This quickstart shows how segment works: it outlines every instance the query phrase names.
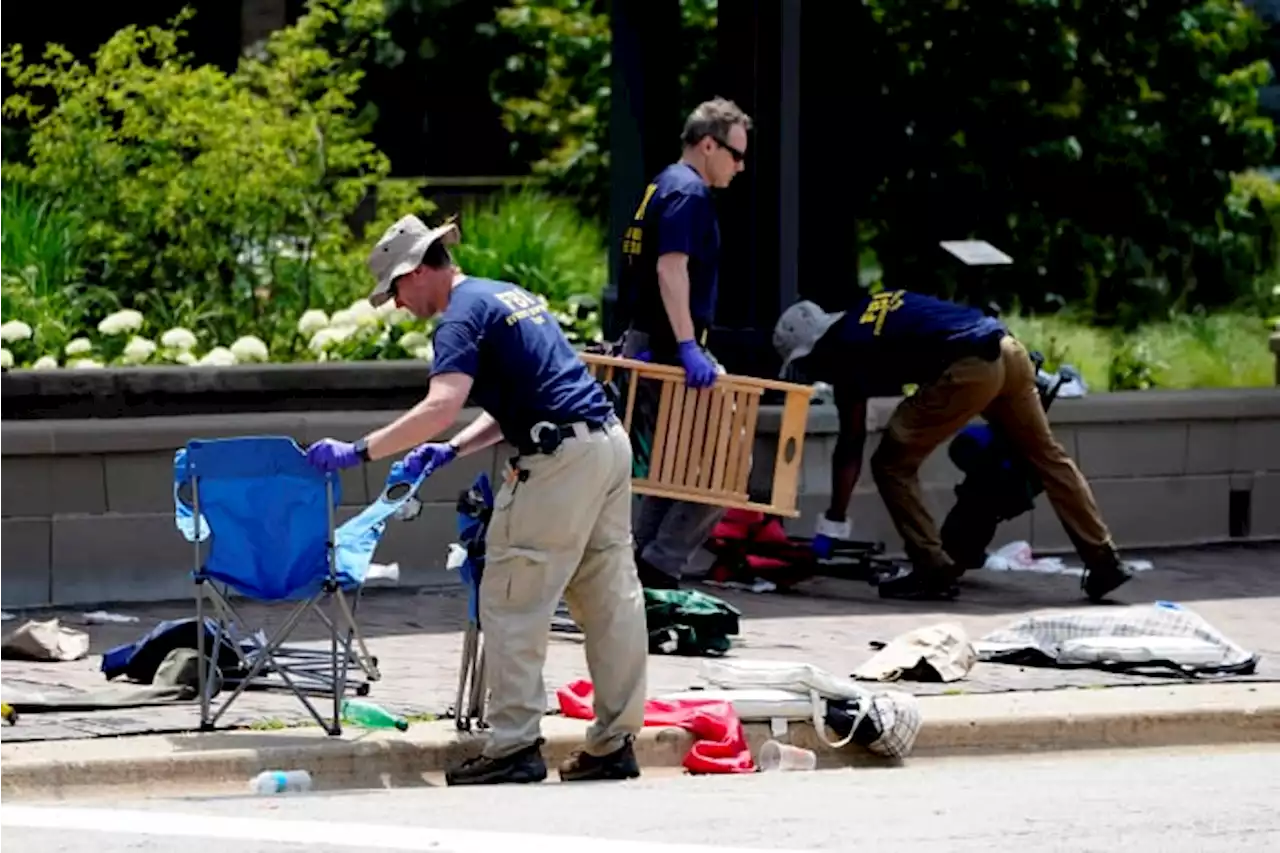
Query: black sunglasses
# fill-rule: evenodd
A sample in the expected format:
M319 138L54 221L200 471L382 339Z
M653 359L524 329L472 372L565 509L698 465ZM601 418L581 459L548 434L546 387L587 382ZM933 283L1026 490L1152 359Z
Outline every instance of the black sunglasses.
M724 140L715 136L711 136L712 140L721 148L727 151L731 156L735 162L743 162L745 158L745 152L731 145Z

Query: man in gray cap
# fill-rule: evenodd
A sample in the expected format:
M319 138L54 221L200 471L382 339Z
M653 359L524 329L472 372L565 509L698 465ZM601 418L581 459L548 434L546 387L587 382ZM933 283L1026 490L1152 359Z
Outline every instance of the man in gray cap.
M784 362L783 375L832 384L841 428L832 460L832 496L830 506L815 527L815 550L821 551L830 540L852 538L846 511L861 468L866 429L866 399L901 395L906 384L919 387L897 407L871 460L872 475L915 569L907 576L879 586L882 597L951 598L957 593L956 581L963 570L944 549L940 534L922 499L918 476L920 465L940 445L980 414L1003 430L1042 480L1046 494L1085 563L1084 591L1095 602L1129 579L1086 480L1053 435L1035 384L1036 372L1030 356L1000 321L967 306L897 289L866 296L846 312L827 313L810 300L789 307L777 322L772 340Z
M459 237L452 223L432 230L410 215L388 228L368 260L377 283L370 300L377 305L391 299L423 319L437 315L431 382L425 399L397 420L353 443L326 438L308 448L308 461L327 472L404 452L407 471L415 477L506 439L518 452L496 497L486 539L486 565L480 592L480 618L485 636L490 735L482 754L445 774L450 785L542 781L547 775L539 736L546 695L543 674L551 619L562 597L583 630L588 667L594 684L595 718L584 747L559 766L562 781L631 778L640 775L632 744L643 724L647 658L647 635L643 597L631 548L631 446L601 385L594 380L541 299L514 284L468 277L453 264L447 245ZM446 443L432 441L456 420L469 397L485 412Z

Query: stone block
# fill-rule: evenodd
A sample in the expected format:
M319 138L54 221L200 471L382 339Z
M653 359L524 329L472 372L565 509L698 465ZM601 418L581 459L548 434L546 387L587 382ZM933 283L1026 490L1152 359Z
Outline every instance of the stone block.
M1053 508L1045 496L1041 495L1037 498L1035 508L1029 515L1031 534L1030 542L1037 553L1056 553L1073 551L1074 546L1066 533Z
M195 594L190 577L193 566L193 547L176 531L172 512L165 513L81 515L55 516L52 522L52 599L57 605L93 604L117 601L156 601L186 598Z
M106 510L106 498L103 457L88 455L61 456L6 457L0 469L3 484L2 513L4 517L47 517L59 513L100 513Z
M1235 457L1237 434L1236 423L1229 422L1191 422L1188 427L1186 473L1191 475L1227 473L1232 471Z
M1187 545L1227 539L1228 535L1230 477L1226 475L1206 475L1191 477L1150 477L1095 481L1093 488L1104 518L1121 550L1156 545Z
M400 567L400 586L432 585L458 581L456 574L447 571L445 567L449 544L457 540L457 514L453 505L427 504L417 518L411 521L390 520L383 538L376 552L375 561L381 563L398 562Z
M173 490L174 452L164 452L110 454L103 457L105 468L107 503L109 511L119 513L154 513L173 509Z
M1182 474L1186 468L1188 437L1187 423L1144 423L1138 424L1077 425L1077 462L1087 477L1146 477Z
M1 588L4 609L47 606L52 603L50 583L51 549L51 522L47 519L25 518L7 518L0 521L0 563L3 567Z
M1238 472L1280 472L1280 420L1274 419L1240 420L1236 426L1235 459L1233 469Z
M1265 537L1280 536L1280 472L1255 476L1251 496L1251 512L1250 537Z

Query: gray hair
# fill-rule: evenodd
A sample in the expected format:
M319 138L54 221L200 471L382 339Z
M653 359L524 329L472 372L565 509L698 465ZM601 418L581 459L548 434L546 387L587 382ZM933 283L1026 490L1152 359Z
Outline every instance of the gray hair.
M732 101L718 97L700 104L689 114L682 133L682 141L685 146L692 146L709 136L722 142L726 140L730 129L737 124L747 131L751 130L753 125L752 119Z

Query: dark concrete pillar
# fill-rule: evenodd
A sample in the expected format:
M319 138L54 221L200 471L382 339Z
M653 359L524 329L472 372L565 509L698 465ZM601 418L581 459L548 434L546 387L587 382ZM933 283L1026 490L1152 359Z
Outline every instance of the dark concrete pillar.
M604 296L603 316L605 338L614 339L626 325L625 307L628 294L618 292L621 236L639 203L648 180L680 154L679 136L682 125L679 81L680 63L673 60L673 50L681 24L680 0L611 0L612 84L609 139L610 143L609 279Z
M858 282L857 220L871 187L866 183L875 173L864 164L865 151L860 140L858 116L868 116L863 93L856 79L858 57L848 55L858 49L856 36L867 10L861 3L828 2L806 5L800 44L802 87L798 100L800 112L797 152L799 197L798 206L798 298L811 299L829 310L841 310L862 295ZM784 297L784 308L792 301Z
M724 254L717 319L711 347L731 372L754 375L777 375L777 362L770 343L772 327L783 306L793 301L799 289L800 183L800 0L742 0L722 5L719 13L720 93L741 105L754 119L747 169L719 199Z

